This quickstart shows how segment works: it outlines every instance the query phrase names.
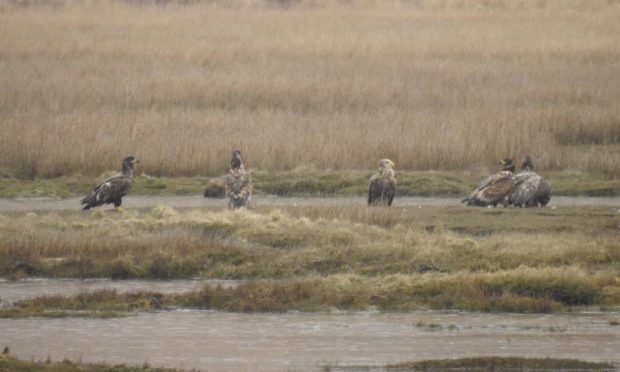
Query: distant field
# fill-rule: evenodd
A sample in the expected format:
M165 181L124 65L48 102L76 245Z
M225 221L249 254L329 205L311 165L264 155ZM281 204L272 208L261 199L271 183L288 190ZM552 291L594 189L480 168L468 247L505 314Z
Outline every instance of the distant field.
M21 178L46 178L78 174L93 176L118 168L122 157L131 152L142 160L142 170L151 176L216 176L225 171L231 148L242 148L251 169L264 171L313 170L373 170L381 157L392 157L399 170L489 170L499 158L532 154L542 170L572 170L602 173L611 178L620 176L620 4L616 1L416 1L286 1L246 2L202 1L190 2L122 1L34 1L0 1L0 175Z

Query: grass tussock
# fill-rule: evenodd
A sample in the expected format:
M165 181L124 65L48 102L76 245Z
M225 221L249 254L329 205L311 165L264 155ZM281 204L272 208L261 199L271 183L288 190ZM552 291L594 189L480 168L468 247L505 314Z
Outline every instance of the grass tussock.
M146 173L159 176L216 176L225 172L231 147L241 147L251 168L264 171L284 171L307 167L321 170L374 169L378 158L391 157L401 170L473 170L494 168L497 159L531 153L542 170L597 171L616 178L620 173L620 151L617 128L620 93L618 6L612 1L571 2L541 1L358 1L339 3L325 1L203 2L169 2L168 6L142 6L156 1L106 1L88 2L50 0L33 2L0 1L0 114L3 134L0 138L0 173L20 178L49 178L81 173L91 177L118 168L121 158L131 152L141 159ZM59 6L18 6L43 3Z

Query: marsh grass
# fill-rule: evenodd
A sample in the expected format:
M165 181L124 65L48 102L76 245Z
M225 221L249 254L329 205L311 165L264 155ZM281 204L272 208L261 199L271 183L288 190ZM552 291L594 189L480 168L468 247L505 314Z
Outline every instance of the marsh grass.
M314 276L276 281L251 281L232 288L205 286L202 290L180 294L165 294L150 292L118 293L108 290L83 293L73 297L53 296L44 296L17 302L12 308L0 309L0 317L49 316L57 317L64 312L69 316L110 316L181 307L235 312L340 311L378 310L383 311L406 311L422 309L453 309L473 311L499 312L538 313L569 310L576 307L617 308L620 303L618 296L619 288L615 277L612 273L591 275L576 269L519 269L489 273L412 274L385 275L374 277L345 274L325 276Z
M195 277L252 280L233 289L207 288L193 294L166 296L154 303L158 306L181 306L238 311L313 311L378 309L388 311L402 311L421 308L492 311L545 312L563 310L576 306L615 308L620 304L619 270L620 252L617 210L606 207L541 209L472 209L464 207L382 208L317 206L285 209L259 208L253 211L205 210L177 210L167 207L157 207L150 210L96 211L89 214L76 212L0 215L0 275L15 279L30 276L68 277L83 278L93 277L170 279ZM45 298L45 307L26 302L23 312L70 311L88 310L103 314L157 309L150 300L159 294L143 293L134 298L112 292L100 292L93 296L84 294L73 299Z
M298 169L293 171L281 172L256 171L252 174L254 195L300 196L363 196L367 194L368 180L373 173L369 171L323 171L304 169ZM459 196L468 195L488 174L484 172L472 171L441 172L437 171L397 171L397 196ZM76 175L47 179L37 179L27 180L10 177L0 178L0 198L35 197L65 198L85 195L113 173L107 172L97 177L91 177ZM201 195L211 198L224 198L223 177L154 177L143 174L136 178L130 195ZM553 171L543 174L553 185L554 195L605 196L620 196L620 180L599 173L575 171Z
M49 178L79 174L91 177L117 169L123 156L131 152L141 159L146 173L158 176L217 176L225 172L231 148L241 147L252 170L285 171L306 167L321 170L373 170L378 159L390 156L401 170L494 170L497 159L532 154L541 170L597 171L616 178L620 175L620 148L618 144L620 27L617 21L620 10L614 1L404 1L283 1L291 6L272 6L278 1L241 1L171 2L166 6L144 6L157 1L56 1L16 2L0 1L0 113L0 172L22 179Z
M0 276L41 275L58 277L181 278L199 276L215 278L279 278L316 273L329 274L345 271L374 275L385 273L506 269L525 265L534 267L576 265L592 268L617 268L618 258L616 211L608 208L561 208L554 210L476 210L460 207L369 209L361 207L308 207L285 210L266 208L250 211L203 210L179 211L166 207L157 207L147 211L98 211L88 214L78 212L30 214L14 214L3 218L0 227Z
M103 211L0 215L0 276L20 278L24 276L142 278L162 279L195 277L240 279L255 278L285 278L316 274L325 275L345 272L370 275L423 272L492 271L512 269L522 266L542 268L571 266L596 270L619 270L620 248L618 244L617 213L613 208L566 208L532 210L518 209L471 209L463 207L442 207L369 209L364 206L336 207L316 207L285 209L259 208L255 211L201 210L177 210L167 207L158 207L148 210Z

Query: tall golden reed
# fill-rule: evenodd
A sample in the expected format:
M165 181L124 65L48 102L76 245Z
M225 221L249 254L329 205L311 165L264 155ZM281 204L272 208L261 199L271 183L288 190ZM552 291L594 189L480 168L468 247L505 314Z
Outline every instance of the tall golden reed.
M142 160L145 172L155 175L218 175L225 170L232 147L242 148L252 169L285 170L303 167L322 169L374 169L377 159L390 156L400 169L468 169L492 167L498 158L531 154L541 168L599 171L620 177L620 6L615 1L416 1L364 1L343 3L315 1L268 2L263 5L209 1L183 7L174 2L167 6L136 5L149 1L102 1L47 1L61 6L15 6L19 1L0 1L0 173L23 177L48 177L76 173L95 175L118 167L124 155L132 153Z

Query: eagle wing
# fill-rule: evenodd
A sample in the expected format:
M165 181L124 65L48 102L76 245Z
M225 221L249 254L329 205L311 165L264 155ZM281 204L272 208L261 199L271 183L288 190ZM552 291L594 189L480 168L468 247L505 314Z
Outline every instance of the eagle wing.
M247 204L251 200L252 186L251 175L247 171L235 169L237 170L231 170L226 176L224 181L225 191L230 202L234 204L234 206L242 206Z
M514 176L511 172L503 171L489 177L481 183L477 189L468 197L462 200L462 202L466 202L468 205L485 206L498 203L511 193L516 185L516 181Z
M536 203L542 206L546 206L550 200L552 192L552 187L549 181L541 176L541 179L535 194L534 198Z
M121 176L111 177L96 187L91 193L81 200L81 204L85 205L84 209L88 209L94 207L106 204L119 202L121 198L129 192L132 186L133 182L132 178Z
M379 202L386 202L390 206L392 202L395 195L396 185L396 180L393 175L387 176L383 176L379 174L375 174L370 178L368 192L368 204L371 204Z
M534 172L521 172L515 176L516 182L516 186L509 196L509 201L513 204L519 206L531 206L542 179L543 178Z
M375 174L371 177L369 182L368 197L368 204L371 204L378 200L381 197L383 188L383 184L379 176Z

